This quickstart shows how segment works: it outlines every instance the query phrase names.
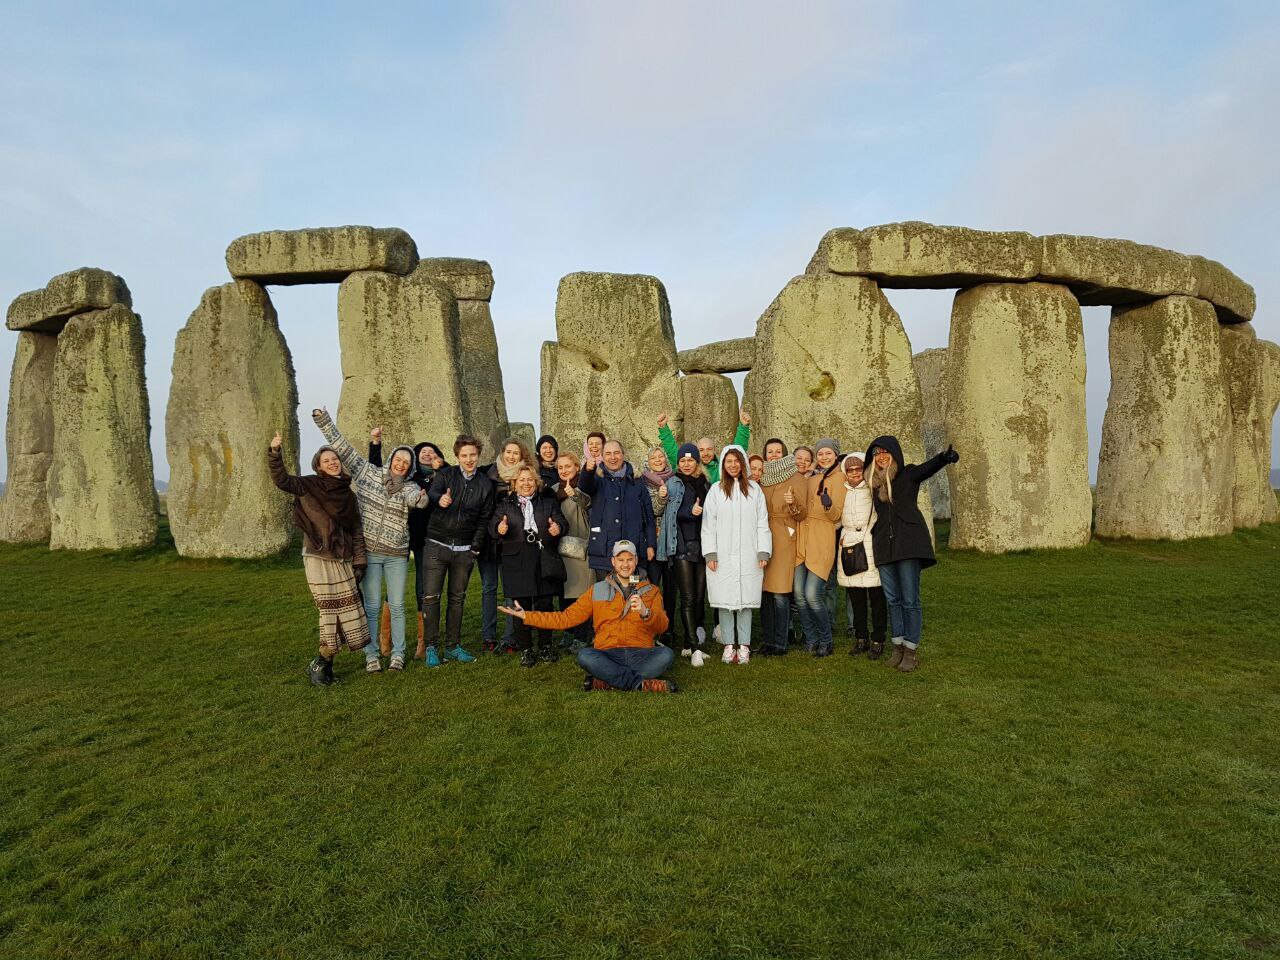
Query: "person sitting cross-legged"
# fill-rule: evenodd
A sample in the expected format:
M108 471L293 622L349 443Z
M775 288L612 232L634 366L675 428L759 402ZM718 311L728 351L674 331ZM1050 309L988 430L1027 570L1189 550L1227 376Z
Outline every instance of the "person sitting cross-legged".
M517 606L503 609L504 613L523 619L528 627L536 629L567 630L592 618L595 632L594 646L577 652L577 662L587 672L583 688L672 693L678 689L673 681L660 678L675 659L669 647L655 645L655 638L665 632L668 622L659 588L637 573L638 561L635 544L619 539L612 548L612 572L580 597L568 609L559 612L527 611Z

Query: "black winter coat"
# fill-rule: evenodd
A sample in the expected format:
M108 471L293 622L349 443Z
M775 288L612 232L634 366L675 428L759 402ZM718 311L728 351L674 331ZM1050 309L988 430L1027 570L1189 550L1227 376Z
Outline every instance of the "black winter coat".
M411 550L416 552L425 542L429 518L432 507L428 500L428 506L421 508L410 508L408 516L408 522ZM424 442L414 446L414 466L411 478L421 489L428 490L435 471L421 465L418 458L428 443ZM373 466L382 467L382 444L371 442L368 447L368 460Z
M558 554L558 543L568 524L555 498L535 494L532 498L534 518L542 545L529 541L517 495L512 493L498 503L489 522L489 534L500 551L503 590L507 598L561 595L564 579L550 579L545 576L546 566L542 559L547 552L555 556L553 563L564 569ZM505 536L498 533L498 526L505 515L509 527ZM548 529L551 521L557 523L560 533L552 537Z
M470 545L473 552L478 554L484 549L488 535L488 528L495 504L495 494L493 482L479 468L468 482L459 466L451 465L438 470L427 493L431 505L426 534L427 538L452 546ZM447 491L451 494L452 502L448 508L440 508L439 501Z
M941 453L921 464L904 465L900 443L894 436L881 436L868 445L867 460L870 469L873 448L877 447L890 453L899 469L892 482L892 502L880 499L879 490L872 493L876 519L872 528L873 550L876 566L907 559L920 559L922 569L937 564L928 528L917 502L920 486L947 464L946 453Z

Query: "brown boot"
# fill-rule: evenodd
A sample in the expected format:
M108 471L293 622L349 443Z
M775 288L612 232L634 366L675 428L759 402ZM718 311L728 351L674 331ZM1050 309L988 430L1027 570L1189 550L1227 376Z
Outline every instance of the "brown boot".
M888 662L889 668L897 668L903 660L905 647L902 643L893 643L893 652Z
M414 657L418 660L425 660L424 615L422 611L419 611L417 616L418 622L418 627L417 644Z
M897 669L901 672L912 672L917 668L918 664L917 650L908 648L904 645L901 649L904 651Z
M383 656L389 656L392 650L391 639L391 626L389 605L384 603L382 607L380 622L379 639L380 651Z

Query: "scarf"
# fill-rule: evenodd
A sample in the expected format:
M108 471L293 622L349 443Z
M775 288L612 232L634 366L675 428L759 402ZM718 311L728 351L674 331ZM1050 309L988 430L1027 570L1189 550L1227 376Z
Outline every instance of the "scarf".
M412 448L403 445L395 447L387 461L383 479L384 489L389 496L394 496L399 493L407 479L413 474L416 463L416 456ZM408 453L410 460L410 470L402 477L392 476L391 465L397 453L403 450Z
M654 471L650 469L643 470L642 477L649 487L656 489L665 485L666 481L673 476L673 472L668 462L668 466L661 471ZM651 459L653 452L663 449L659 447L652 447L649 452L649 456ZM665 450L664 455L665 460Z
M785 482L796 475L795 460L794 455L787 455L775 461L766 461L764 465L763 474L761 485L767 487Z
M517 499L523 515L523 529L537 534L537 526L533 507L532 498L517 495Z
M501 480L509 486L510 486L516 477L519 471L525 464L523 460L519 460L513 465L507 465L504 460L500 456L495 466Z

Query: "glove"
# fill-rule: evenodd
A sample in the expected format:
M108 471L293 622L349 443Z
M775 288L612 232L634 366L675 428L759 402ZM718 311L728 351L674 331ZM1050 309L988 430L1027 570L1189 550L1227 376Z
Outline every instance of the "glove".
M824 489L820 496L820 500L825 510L826 509L830 509L832 505L832 501L828 492Z
M957 463L960 459L959 453L955 452L953 446L949 445L947 449L944 453L944 459L947 463L952 464Z

